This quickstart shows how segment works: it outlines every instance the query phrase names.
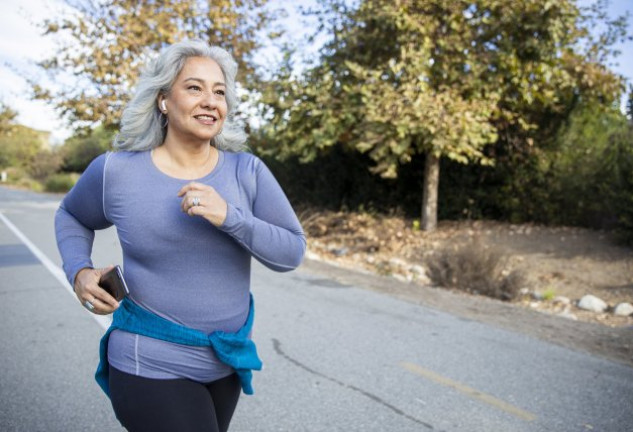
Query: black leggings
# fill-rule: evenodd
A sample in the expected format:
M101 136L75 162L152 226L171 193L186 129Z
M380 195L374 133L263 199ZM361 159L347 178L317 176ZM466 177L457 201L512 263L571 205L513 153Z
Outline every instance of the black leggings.
M236 374L206 384L184 379L150 379L125 373L110 366L109 371L109 380L111 400L116 417L128 431L139 432L145 431L158 432L223 432L227 431L241 391L241 385Z

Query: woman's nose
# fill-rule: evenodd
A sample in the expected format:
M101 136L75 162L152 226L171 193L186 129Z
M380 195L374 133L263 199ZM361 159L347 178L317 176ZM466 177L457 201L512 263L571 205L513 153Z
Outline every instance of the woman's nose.
M201 104L204 107L212 109L216 107L217 102L215 96L212 92L204 92Z

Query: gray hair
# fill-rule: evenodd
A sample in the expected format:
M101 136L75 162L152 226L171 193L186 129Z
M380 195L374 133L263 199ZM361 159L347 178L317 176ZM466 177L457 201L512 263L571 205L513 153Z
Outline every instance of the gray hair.
M246 149L246 135L241 124L237 122L232 114L238 103L235 79L238 66L230 54L222 48L210 46L202 41L190 40L174 44L162 51L158 58L151 62L138 81L135 93L123 112L119 132L113 143L114 147L121 150L136 151L150 150L162 144L166 133L166 120L157 105L157 99L160 94L168 94L177 76L184 66L187 59L191 57L207 57L215 61L220 67L224 76L226 88L227 115L221 132L212 139L211 144L221 150L236 152Z

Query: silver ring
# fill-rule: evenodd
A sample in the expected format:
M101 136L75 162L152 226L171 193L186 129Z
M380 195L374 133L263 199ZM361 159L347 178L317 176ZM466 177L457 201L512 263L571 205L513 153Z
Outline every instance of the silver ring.
M86 300L83 304L89 311L93 311L95 307L94 306L90 301Z
M192 205L195 206L199 206L200 204L200 198L198 197L194 197L192 201Z

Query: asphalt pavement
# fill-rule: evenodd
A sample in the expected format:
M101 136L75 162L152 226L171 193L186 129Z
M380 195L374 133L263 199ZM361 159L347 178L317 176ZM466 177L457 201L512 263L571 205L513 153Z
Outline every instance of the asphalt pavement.
M265 369L254 376L255 395L241 397L230 431L365 431L450 431L454 432L591 431L621 432L633 430L633 368L584 353L577 352L521 334L508 331L398 299L357 286L344 285L324 275L301 270L280 275L254 263L252 287L257 304L254 336ZM60 275L61 262L54 241L53 216L61 197L0 188L0 431L122 431L112 412L110 404L93 379L99 340L107 323L97 321L75 299ZM93 259L98 266L121 262L121 254L113 228L97 234Z

